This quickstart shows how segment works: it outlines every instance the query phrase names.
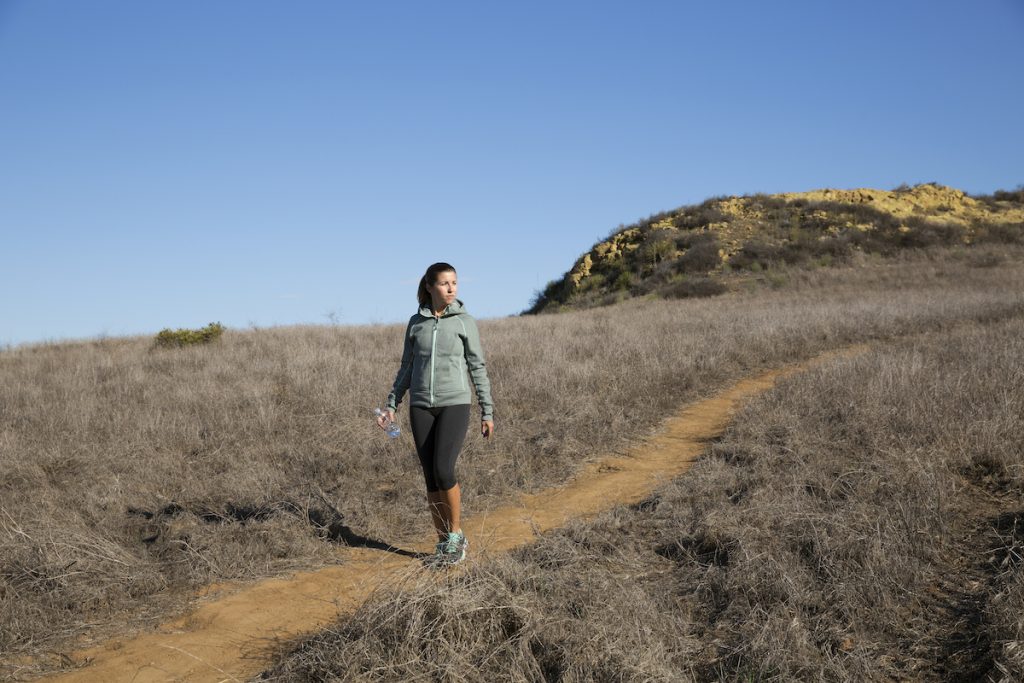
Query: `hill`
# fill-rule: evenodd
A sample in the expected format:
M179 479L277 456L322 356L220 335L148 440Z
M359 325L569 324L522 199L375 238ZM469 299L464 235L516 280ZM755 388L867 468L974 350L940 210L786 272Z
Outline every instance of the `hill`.
M163 347L146 337L32 345L0 351L0 680L21 680L83 663L76 651L93 643L109 653L122 650L125 637L162 621L164 631L194 630L203 620L185 610L253 580L357 560L360 552L390 555L431 538L422 480L408 428L397 441L387 440L371 422L372 401L387 391L401 357L401 325L230 329L211 345ZM490 441L469 433L460 456L459 475L467 518L479 521L519 497L564 484L603 454L614 454L662 428L664 418L748 375L853 344L888 344L915 335L941 351L952 329L983 330L1005 321L1001 331L949 347L931 367L954 368L977 378L929 388L917 362L889 375L919 389L914 406L957 407L964 419L930 418L919 423L955 427L946 441L965 445L959 460L933 459L1018 491L1020 478L1020 326L1024 305L1024 246L982 244L969 254L962 246L909 255L895 263L872 259L858 268L818 268L780 284L718 299L654 300L554 316L521 316L481 321L494 394L501 398L500 438ZM844 561L832 584L813 585L815 604L837 604L844 622L786 610L799 604L787 593L766 609L738 602L759 591L756 579L728 578L727 594L709 588L705 601L671 611L615 589L614 575L662 577L672 585L709 586L690 572L719 572L719 565L701 560L718 537L737 567L775 551L752 545L731 528L694 529L689 498L715 500L759 537L780 539L783 554L806 547L816 567L815 525L776 535L758 482L835 507L839 520L868 495L848 488L853 471L886 472L837 450L822 475L791 464L765 466L800 479L773 484L756 469L745 482L699 480L691 494L650 511L642 505L631 528L650 529L646 536L600 531L590 549L629 547L644 567L611 566L609 574L586 575L582 567L603 571L592 555L541 547L521 575L543 577L528 605L557 605L601 618L632 614L668 633L696 633L698 650L671 647L685 668L696 651L714 674L720 649L735 650L755 633L782 633L778 623L825 624L825 649L853 637L862 664L905 656L899 644L923 642L912 629L878 635L847 633L843 624L885 623L891 593L873 607L830 600L832 588L863 585L859 556ZM934 461L925 446L913 441L867 448L864 440L884 427L902 439L905 421L886 404L867 414L848 405L869 406L891 394L867 376L870 405L819 381L803 389L831 428L772 426L754 440L785 454L819 444L828 455L839 431L852 447L887 456L909 467ZM911 510L902 477L876 476L894 510L855 518L893 521L916 541L927 538L902 521L935 514L932 500ZM497 653L505 605L479 610L474 595L452 583L443 605L474 604L470 635ZM930 569L963 587L976 580L991 602L955 594L946 605L974 605L970 620L1002 594L1004 582L982 581L933 563ZM1006 624L1016 624L1022 590L997 603L1008 617L984 625L994 652L1018 647ZM794 629L798 648L768 642L760 651L798 657L765 667L804 667L821 635ZM578 642L546 630L535 639L545 651L588 664ZM718 614L717 594L733 604L727 622L686 621L686 612ZM638 633L572 617L572 634ZM982 374L961 359L963 345L1000 364ZM162 676L162 655L180 651L158 646L136 665ZM449 667L451 654L479 652L463 641L423 663ZM724 634L738 610L772 617ZM888 680L874 664L867 675L823 676L829 680ZM642 656L652 651L649 640L611 646ZM743 679L742 662L727 660L720 678ZM697 562L680 563L673 538L696 552ZM963 488L931 487L946 506ZM884 577L920 578L919 572L893 567ZM248 655L263 644L233 640L236 651ZM882 547L889 556L904 558L900 539ZM755 465L759 458L729 455L729 463ZM1024 501L1014 492L1005 509L1024 510ZM859 549L865 528L848 525ZM303 680L349 680L316 672ZM671 597L671 589L659 582L651 594ZM484 573L501 567L477 555ZM606 677L624 680L627 662ZM894 591L925 591L920 581ZM791 574L797 587L808 585L803 574ZM390 652L399 658L409 651L397 644ZM733 520L709 509L710 520ZM650 670L633 678L660 680ZM799 406L781 415L809 414ZM542 586L568 586L554 595ZM687 680L673 671L661 680ZM596 592L570 593L571 584ZM475 680L511 680L502 674ZM452 624L430 618L420 624Z
M1024 190L973 197L951 187L930 183L888 191L872 189L821 189L808 192L711 198L700 204L659 213L633 225L621 228L583 254L563 277L546 285L526 313L537 313L610 304L631 297L653 295L674 299L719 294L754 273L782 265L826 266L850 261L863 253L891 256L904 249L962 244L1024 242Z

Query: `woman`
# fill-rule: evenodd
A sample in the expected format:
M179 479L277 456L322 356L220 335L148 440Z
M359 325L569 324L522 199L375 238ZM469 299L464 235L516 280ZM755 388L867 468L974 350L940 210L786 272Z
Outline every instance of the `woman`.
M469 423L471 395L466 382L467 369L474 386L481 411L481 434L488 439L494 431L490 386L476 323L457 297L457 277L454 267L446 263L433 263L419 282L417 296L420 309L410 320L406 329L402 359L384 414L376 420L382 429L393 419L406 390L410 391L410 421L417 451L424 472L429 510L439 539L435 549L435 560L441 564L454 564L464 560L468 543L461 529L461 502L459 485L455 476L455 462L464 440Z

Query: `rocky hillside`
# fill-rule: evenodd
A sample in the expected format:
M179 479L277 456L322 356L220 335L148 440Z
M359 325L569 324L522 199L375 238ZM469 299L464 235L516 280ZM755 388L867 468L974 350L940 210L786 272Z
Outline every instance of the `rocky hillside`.
M870 189L841 190L825 189L801 193L710 198L701 204L665 212L621 229L583 254L561 279L552 281L537 296L528 313L546 312L613 303L632 296L657 295L671 297L706 296L725 291L738 276L786 264L828 265L846 262L859 253L891 255L905 248L990 242L1024 243L1024 189L972 197L959 190L936 184L923 184L912 187L902 186L890 191Z

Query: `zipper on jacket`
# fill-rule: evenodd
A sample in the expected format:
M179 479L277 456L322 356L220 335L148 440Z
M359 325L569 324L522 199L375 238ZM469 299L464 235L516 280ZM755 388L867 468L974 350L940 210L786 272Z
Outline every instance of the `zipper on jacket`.
M439 319L435 316L434 321L434 325L432 333L431 360L430 377L430 406L433 407L434 399L435 358L437 330Z

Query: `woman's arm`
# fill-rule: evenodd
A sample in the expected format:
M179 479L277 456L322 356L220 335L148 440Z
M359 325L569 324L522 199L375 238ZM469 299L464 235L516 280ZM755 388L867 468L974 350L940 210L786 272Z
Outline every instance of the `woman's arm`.
M485 358L476 323L471 317L466 316L466 338L464 344L465 357L476 392L481 411L481 418L483 422L490 423L491 427L483 433L487 436L493 428L493 405L491 396L489 379L487 375Z
M413 343L411 329L415 318L412 318L407 326L405 334L402 359L393 386L392 390L387 399L387 408L394 413L402 400L411 383L411 375L413 363Z

